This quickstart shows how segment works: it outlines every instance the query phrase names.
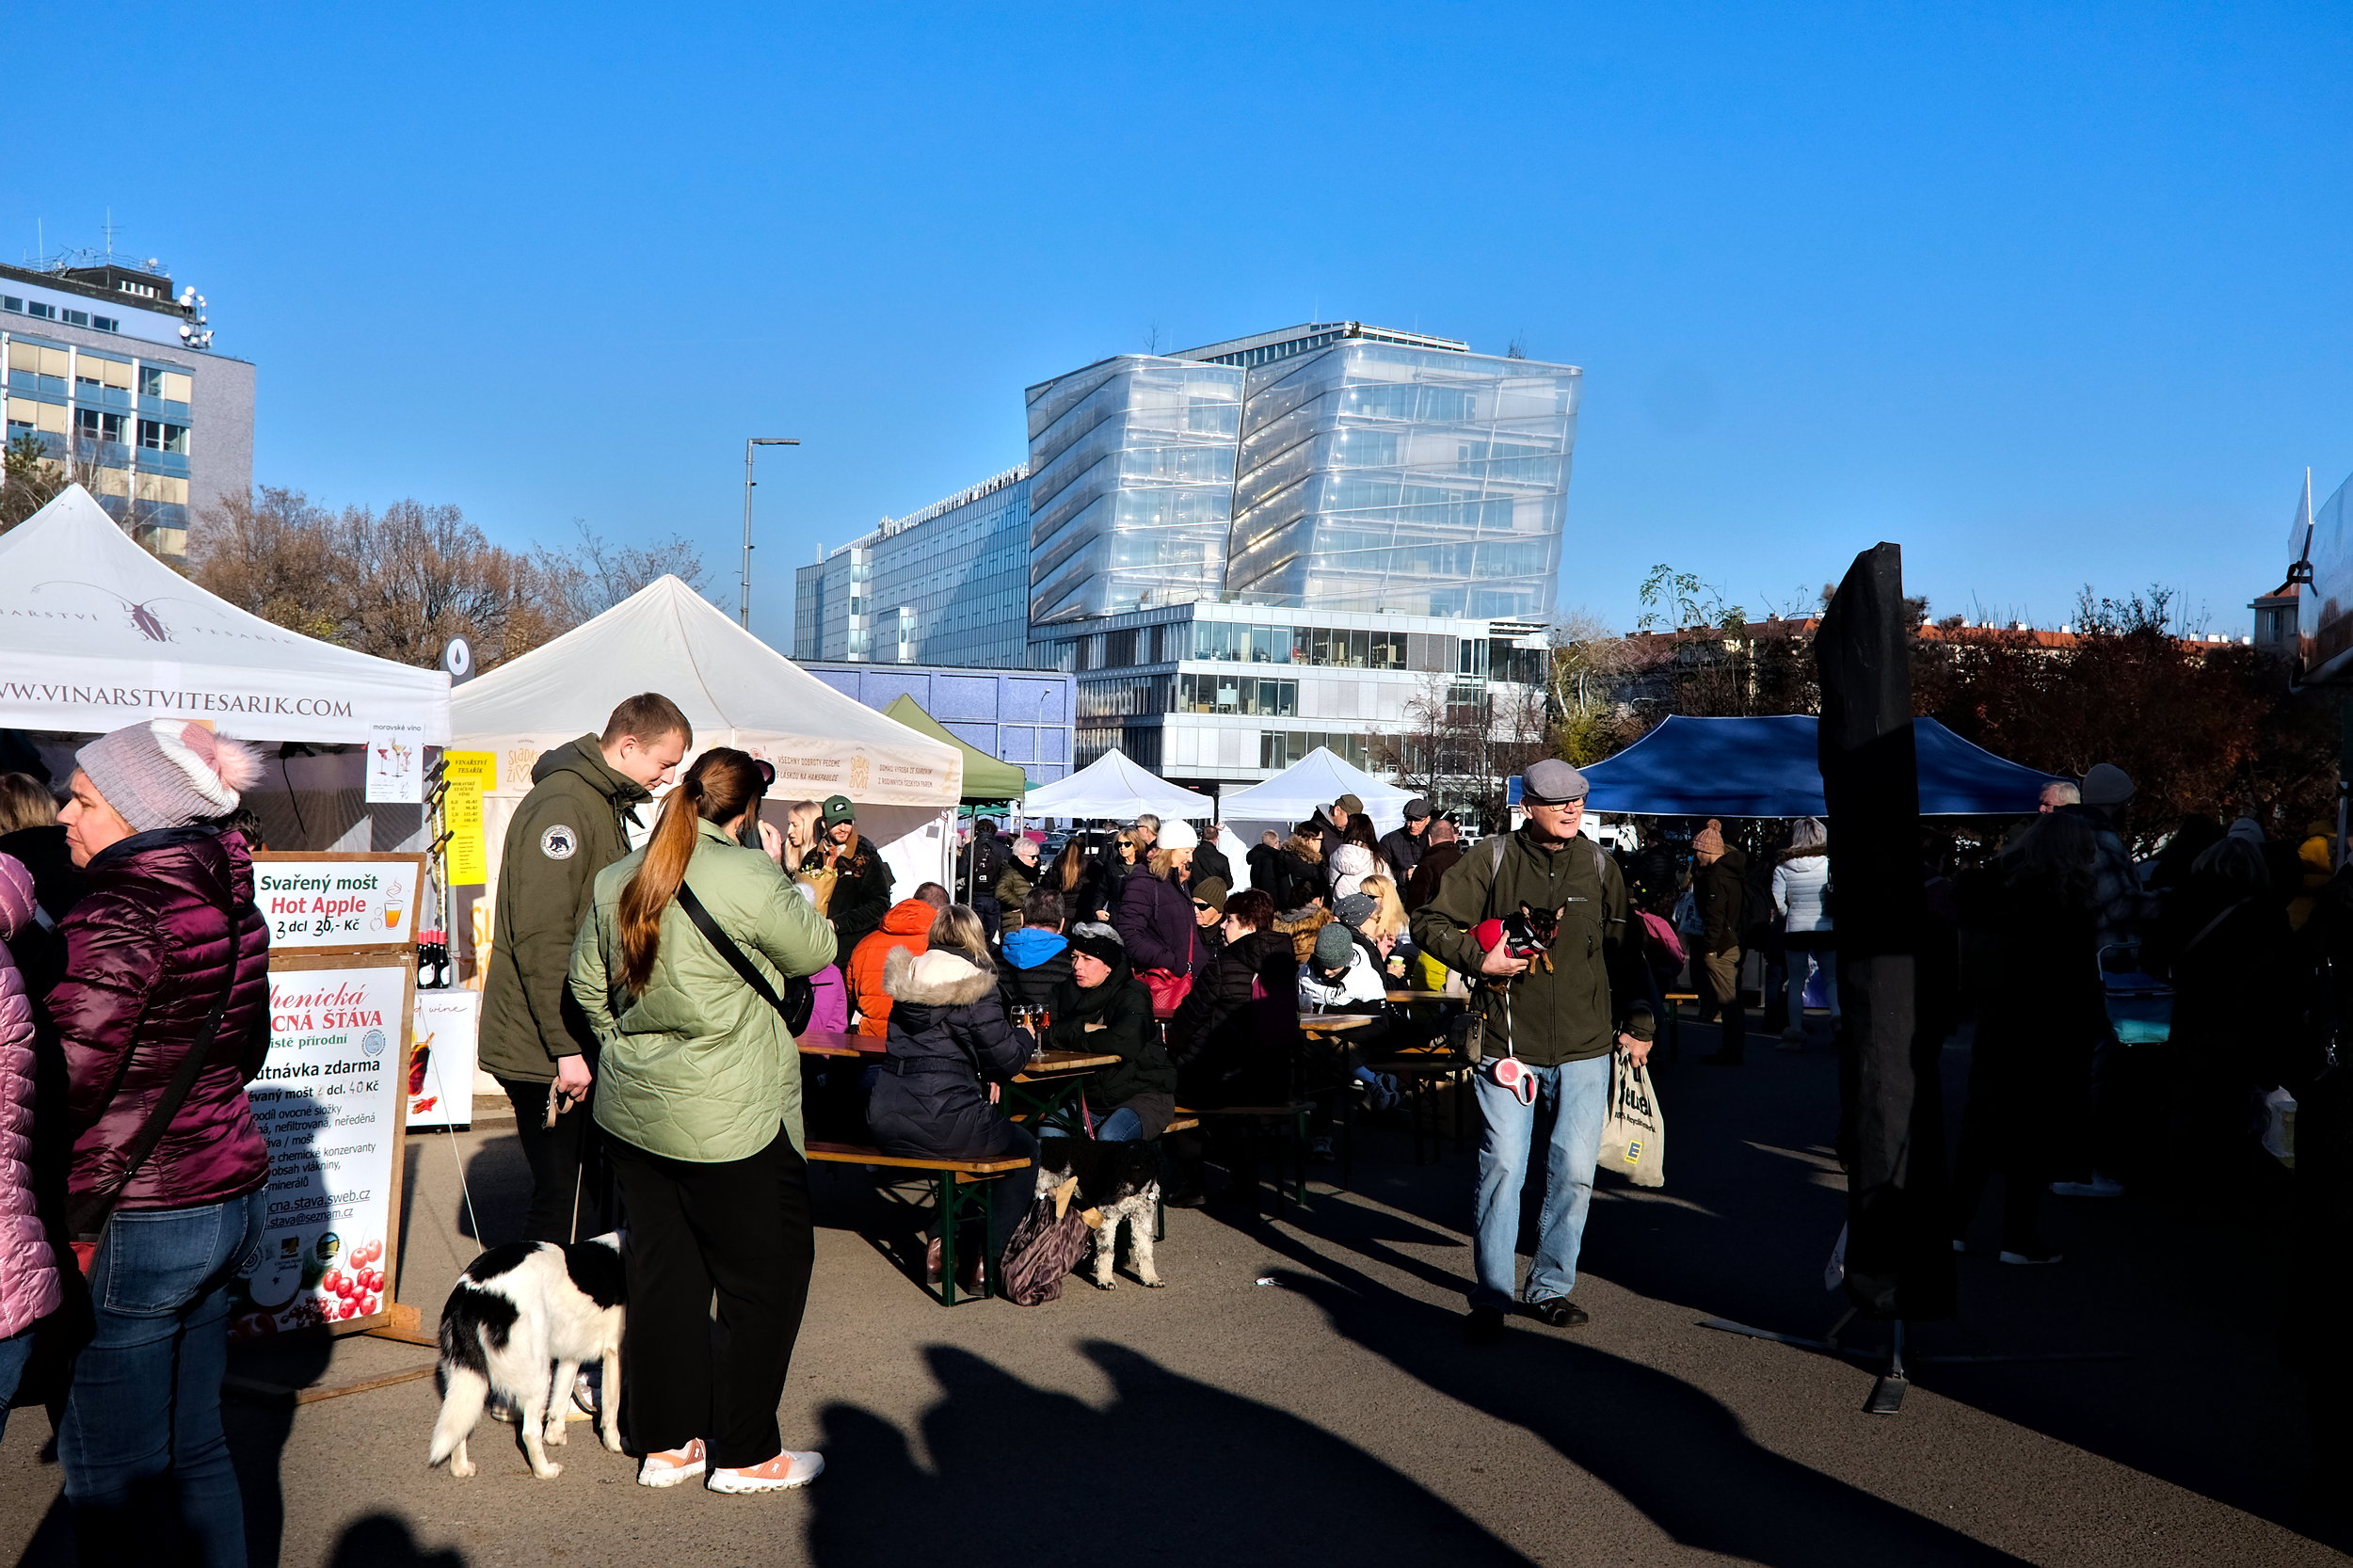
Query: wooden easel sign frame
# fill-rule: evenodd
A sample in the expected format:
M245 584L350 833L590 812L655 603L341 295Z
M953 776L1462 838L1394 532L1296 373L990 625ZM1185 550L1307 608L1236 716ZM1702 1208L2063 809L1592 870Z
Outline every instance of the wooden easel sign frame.
M272 1159L263 1243L255 1262L232 1286L232 1336L243 1339L310 1328L414 1337L420 1315L396 1303L408 1057L417 975L414 933L425 857L420 854L263 853L255 856L256 902L274 933L269 957L270 1048L248 1094Z

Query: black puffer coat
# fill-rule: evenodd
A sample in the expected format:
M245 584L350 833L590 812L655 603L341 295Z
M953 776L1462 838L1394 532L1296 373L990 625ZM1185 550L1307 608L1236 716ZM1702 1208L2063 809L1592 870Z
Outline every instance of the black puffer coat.
M920 955L897 948L885 962L884 987L892 1000L885 1061L869 1100L869 1128L884 1153L900 1156L978 1159L1012 1151L1011 1125L1000 1106L990 1103L984 1082L1008 1080L1027 1061L1031 1051L1029 1037L1007 1023L994 976L951 950L934 950Z
M1050 1006L1052 1019L1044 1041L1048 1049L1119 1056L1119 1063L1096 1070L1088 1080L1084 1096L1090 1104L1106 1112L1143 1099L1153 1103L1136 1107L1146 1121L1145 1138L1156 1137L1173 1109L1177 1075L1160 1037L1149 993L1133 976L1124 954L1102 984L1091 988L1080 986L1074 979L1059 986ZM1159 1126L1152 1120L1157 1107Z
M1287 1080L1289 1037L1296 1021L1295 981L1297 967L1291 936L1275 931L1252 931L1216 953L1205 967L1168 1027L1169 1053L1178 1069L1179 1097L1187 1107L1257 1103L1279 1092ZM1273 1002L1272 1009L1253 1008L1254 980Z

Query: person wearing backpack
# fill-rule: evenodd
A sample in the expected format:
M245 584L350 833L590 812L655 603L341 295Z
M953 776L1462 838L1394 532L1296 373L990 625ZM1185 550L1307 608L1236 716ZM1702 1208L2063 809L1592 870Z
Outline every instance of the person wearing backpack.
M1692 968L1701 996L1701 1017L1705 1021L1712 1011L1720 1020L1720 1050L1699 1059L1709 1065L1739 1065L1744 1060L1746 1017L1740 992L1741 945L1746 901L1746 856L1736 846L1728 846L1718 820L1713 819L1692 839L1694 908L1702 928Z
M1546 758L1524 774L1525 824L1479 843L1447 873L1435 896L1412 916L1412 936L1423 951L1473 982L1479 1018L1475 1093L1485 1128L1479 1161L1468 1334L1479 1344L1498 1340L1514 1302L1551 1327L1581 1325L1589 1315L1571 1301L1617 1050L1639 1064L1648 1055L1654 1025L1638 943L1628 938L1628 899L1621 872L1596 842L1581 836L1587 781L1567 762ZM1554 1113L1543 1173L1544 1207L1525 1288L1516 1288L1519 1219L1540 1104ZM1542 964L1517 953L1503 923L1520 919L1523 908L1558 913L1557 931Z

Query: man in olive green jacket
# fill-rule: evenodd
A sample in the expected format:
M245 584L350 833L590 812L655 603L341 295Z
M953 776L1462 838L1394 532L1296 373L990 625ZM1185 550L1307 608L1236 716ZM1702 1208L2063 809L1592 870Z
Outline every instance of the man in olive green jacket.
M1624 1048L1639 1065L1649 1050L1654 1023L1639 952L1626 938L1629 909L1622 873L1598 844L1581 835L1586 779L1567 762L1545 759L1523 776L1528 821L1517 832L1482 840L1445 873L1435 896L1412 916L1412 936L1424 952L1471 979L1481 1014L1481 1065L1473 1083L1486 1129L1480 1157L1468 1331L1475 1341L1490 1342L1501 1336L1505 1313L1516 1301L1519 1219L1539 1103L1556 1110L1544 1176L1545 1201L1524 1297L1529 1313L1555 1327L1580 1325L1589 1315L1570 1302L1609 1095L1612 1055ZM1544 962L1518 953L1499 924L1520 915L1524 906L1559 920Z
M576 1202L584 1237L600 1232L601 1193L582 1184L586 1102L592 1080L592 1036L565 991L572 947L598 872L628 854L631 809L669 779L692 742L691 725L673 702L656 693L629 698L614 711L601 736L585 735L544 753L534 770L534 788L519 807L504 835L479 1038L480 1064L496 1078L516 1110L518 1134L534 1177L524 1240L574 1240ZM569 1107L552 1128L544 1126L552 1085Z

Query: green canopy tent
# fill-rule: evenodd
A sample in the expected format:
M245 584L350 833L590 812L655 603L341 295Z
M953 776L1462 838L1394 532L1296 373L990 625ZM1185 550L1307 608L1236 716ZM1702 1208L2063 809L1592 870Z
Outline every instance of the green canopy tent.
M921 733L958 748L964 759L962 801L968 803L1021 800L1030 786L1021 767L997 759L966 743L933 718L912 696L902 693L884 709L885 715Z

